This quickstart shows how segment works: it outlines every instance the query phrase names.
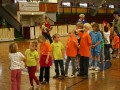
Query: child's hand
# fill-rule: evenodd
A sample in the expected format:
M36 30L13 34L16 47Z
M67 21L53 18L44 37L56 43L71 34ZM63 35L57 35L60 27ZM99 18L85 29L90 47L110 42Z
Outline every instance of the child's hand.
M45 63L48 64L48 60L46 60Z
M95 48L95 45L91 45L92 48Z

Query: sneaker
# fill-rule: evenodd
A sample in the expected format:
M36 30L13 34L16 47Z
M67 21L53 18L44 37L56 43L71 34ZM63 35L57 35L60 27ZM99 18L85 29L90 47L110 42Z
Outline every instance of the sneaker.
M42 82L40 83L42 84L49 84L49 82L44 81Z
M63 75L58 78L61 79L61 80L65 78L64 77Z
M71 76L68 77L70 78L75 78L75 75L71 75Z
M92 66L88 68L90 69L88 70L94 70L96 68Z
M39 85L37 85L35 89L35 90L39 90Z
M54 78L53 79L59 78L60 77L56 75L52 77Z
M99 71L100 69L101 68L97 67L96 66L95 71Z
M65 77L68 77L68 74L65 74Z
M34 86L32 86L28 89L30 90L34 90Z

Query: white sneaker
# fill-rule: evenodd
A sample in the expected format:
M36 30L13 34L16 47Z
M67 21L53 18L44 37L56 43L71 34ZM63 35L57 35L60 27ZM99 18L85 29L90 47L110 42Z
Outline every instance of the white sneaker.
M75 78L75 75L71 75L71 76L68 77L70 78Z
M100 69L101 68L97 67L96 66L95 71L99 71Z
M94 70L96 68L92 66L88 68L90 69L88 70Z

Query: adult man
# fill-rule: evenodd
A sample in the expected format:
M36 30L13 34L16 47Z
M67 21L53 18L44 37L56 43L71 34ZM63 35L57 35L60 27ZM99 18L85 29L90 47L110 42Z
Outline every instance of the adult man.
M116 11L114 12L113 13L114 18L113 23L113 29L114 27L113 32L114 34L114 31L118 34L119 38L120 36L120 20L119 13Z

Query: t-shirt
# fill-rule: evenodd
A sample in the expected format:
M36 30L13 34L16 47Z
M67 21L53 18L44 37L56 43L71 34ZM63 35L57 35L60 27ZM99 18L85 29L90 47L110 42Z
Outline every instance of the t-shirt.
M118 50L119 46L119 37L118 36L114 36L113 43L117 43L113 46L113 48L117 48Z
M103 42L106 44L110 44L110 31L106 32L104 32L104 36L107 42Z
M91 38L89 34L90 33L83 33L81 37L80 46L80 50L79 51L80 55L86 57L90 57L90 46L92 43Z
M26 65L29 66L36 66L37 65L37 61L39 57L39 55L37 51L36 50L32 51L29 49L28 48L25 52L26 57L27 61L26 59Z
M96 32L95 31L91 31L90 34L92 41L92 45L95 45L98 41L102 42L102 35L100 31ZM101 50L101 43L94 48L96 52L100 52ZM92 50L92 49L91 48L91 50Z
M77 49L78 51L76 44L78 45L78 41L75 35L73 35L67 39L66 50L66 55L72 57L76 57L77 53Z
M50 43L46 42L44 44L43 42L40 46L40 54L44 55L48 55L49 54L47 53L52 51Z
M11 70L20 69L22 68L22 59L25 58L23 54L21 52L18 52L14 53L9 53L9 57L11 64L10 68Z
M54 60L63 60L62 49L63 51L64 47L62 43L60 42L55 43L57 42L53 42L51 45L52 49L52 53L53 53Z

